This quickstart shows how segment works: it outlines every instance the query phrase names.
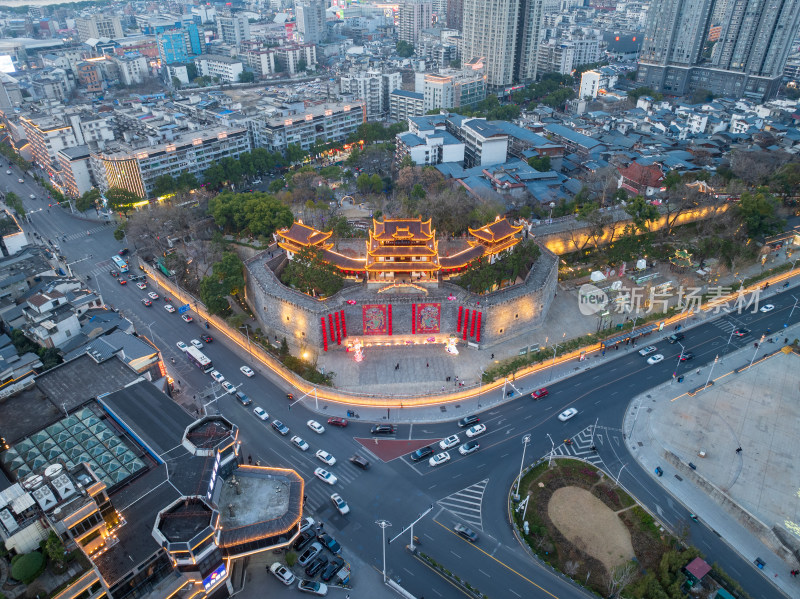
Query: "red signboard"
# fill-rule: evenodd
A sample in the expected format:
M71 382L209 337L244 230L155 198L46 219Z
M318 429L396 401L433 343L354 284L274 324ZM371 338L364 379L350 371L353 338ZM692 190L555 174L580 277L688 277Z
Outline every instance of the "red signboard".
M368 304L362 306L363 335L379 335L388 333L388 326L387 305L375 305Z

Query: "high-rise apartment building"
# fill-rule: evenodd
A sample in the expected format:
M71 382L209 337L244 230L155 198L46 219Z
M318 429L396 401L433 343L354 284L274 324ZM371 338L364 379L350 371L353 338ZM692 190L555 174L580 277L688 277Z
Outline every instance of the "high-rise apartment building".
M682 95L698 89L708 90L718 96L739 97L745 96L758 100L773 96L779 87L784 65L800 22L800 0L727 0L724 4L724 14L720 18L720 7L712 0L685 2L681 0L658 0L651 5L641 52L637 79L640 83L669 94ZM722 31L710 57L702 51L715 17L720 20Z
M490 2L483 0L463 0L462 55L465 59L484 57L486 66L487 83L490 88L497 90L515 83L522 83L534 80L537 73L537 60L540 31L542 20L542 0L497 0Z
M412 44L416 43L421 30L431 27L432 21L432 4L430 0L405 0L399 4L398 8L399 16L399 21L398 40L407 42Z
M159 55L163 64L168 64L188 62L194 57L203 53L205 45L195 24L185 24L180 28L167 30L157 35L157 40Z
M327 37L326 26L325 5L324 0L303 0L295 2L295 11L297 27L304 43L310 43L317 44L323 41Z
M99 39L101 37L105 37L114 39L123 37L124 33L121 24L120 16L93 15L87 18L80 18L76 19L76 27L80 41L83 42L91 38Z
M230 11L225 11L217 14L216 19L218 37L226 43L238 47L242 42L250 39L250 31L248 18L242 14L234 13Z
M463 0L447 0L446 20L447 27L460 30L462 29L463 19Z

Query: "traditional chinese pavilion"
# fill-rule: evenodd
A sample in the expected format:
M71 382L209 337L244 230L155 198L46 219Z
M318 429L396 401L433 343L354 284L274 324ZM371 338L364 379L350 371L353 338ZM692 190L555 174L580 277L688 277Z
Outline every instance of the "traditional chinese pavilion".
M320 250L324 259L335 266L344 277L364 279L370 284L411 284L436 285L440 279L456 276L476 261L483 260L493 263L504 253L510 251L520 240L521 226L514 226L508 220L498 217L495 221L477 229L468 229L473 238L468 242L470 247L451 256L440 256L435 231L431 225L431 220L423 221L419 218L373 220L373 226L366 244L366 257L358 258L345 256L331 249L334 245L328 241L332 233L321 232L298 221L289 228L277 231L278 244L286 253L290 260L305 248L313 247Z

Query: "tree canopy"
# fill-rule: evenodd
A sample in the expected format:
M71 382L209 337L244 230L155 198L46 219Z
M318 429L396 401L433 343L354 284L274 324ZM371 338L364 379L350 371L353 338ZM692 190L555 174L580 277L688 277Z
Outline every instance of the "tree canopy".
M134 193L126 189L117 187L111 187L106 191L104 195L111 209L127 214L134 206L136 204L142 201L142 198L138 196Z
M247 232L256 237L270 237L277 229L290 226L293 221L293 215L290 208L271 195L262 192L244 193L234 193L227 190L210 199L209 204L209 212L214 219L215 223L231 233L238 234Z
M748 238L753 239L759 237L773 234L779 232L786 223L777 214L779 206L778 200L764 188L760 188L753 193L747 192L743 193L737 206L737 212L746 229Z
M286 284L295 288L305 293L327 297L339 291L343 285L343 280L334 266L325 262L319 249L307 247L303 249L291 260L282 273L282 281Z
M414 45L408 42L402 40L397 42L396 49L398 56L403 57L403 58L412 56L415 52Z

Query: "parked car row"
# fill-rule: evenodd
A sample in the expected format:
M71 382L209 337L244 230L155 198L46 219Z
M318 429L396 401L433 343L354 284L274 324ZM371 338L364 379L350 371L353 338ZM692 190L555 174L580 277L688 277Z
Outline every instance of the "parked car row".
M458 433L447 437L438 442L438 448L444 451L434 454L434 448L429 445L419 448L409 455L410 459L415 462L428 458L428 463L432 468L450 461L451 457L448 450L458 446L458 450L460 454L466 456L478 450L481 444L474 440L469 440L462 444ZM462 427L472 424L465 432L466 436L471 439L485 433L487 429L485 425L479 423L478 417L474 416L467 416L459 421L458 425Z

